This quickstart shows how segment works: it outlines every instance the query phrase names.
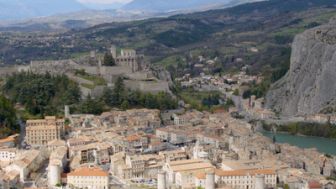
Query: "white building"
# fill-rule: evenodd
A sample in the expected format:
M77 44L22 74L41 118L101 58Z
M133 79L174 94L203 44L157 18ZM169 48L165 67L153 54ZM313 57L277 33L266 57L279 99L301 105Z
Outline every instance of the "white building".
M192 160L185 160L169 162L163 167L163 172L164 170L167 174L167 181L168 185L173 186L175 186L181 188L195 188L196 186L196 175L204 173L213 172L214 168L211 164L198 159L194 159Z
M67 147L59 147L53 151L50 156L48 168L48 181L49 187L53 187L61 183L61 175L63 172L63 170L67 162Z
M221 169L217 169L215 172L215 179L217 184L219 185L223 185L236 189L257 189L256 186L264 185L268 188L272 188L276 187L276 180L277 176L275 171L271 169L263 169L241 170L236 170L226 171ZM263 183L257 182L255 181L260 181L259 178L260 175L262 175L264 179Z
M0 151L0 161L7 161L9 162L14 160L16 156L17 152L18 151L14 148L1 148Z
M67 176L67 180L69 187L83 188L92 189L108 189L109 187L109 174L103 170L99 168L93 167L82 167L70 172Z

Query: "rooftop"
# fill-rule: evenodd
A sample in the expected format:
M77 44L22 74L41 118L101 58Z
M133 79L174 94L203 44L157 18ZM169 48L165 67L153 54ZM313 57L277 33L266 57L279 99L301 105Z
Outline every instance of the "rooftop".
M99 168L95 167L83 167L79 168L68 174L66 175L69 176L84 176L82 177L88 176L92 176L107 177L108 175L108 173Z
M259 169L245 170L241 170L225 171L220 169L216 169L215 172L216 175L219 176L241 176L252 175L250 176L257 175L271 175L276 174L275 171L276 170L268 169Z

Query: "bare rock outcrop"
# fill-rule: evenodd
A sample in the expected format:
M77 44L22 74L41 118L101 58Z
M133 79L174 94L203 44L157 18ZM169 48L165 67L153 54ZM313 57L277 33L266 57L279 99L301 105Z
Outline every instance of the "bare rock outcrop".
M305 115L321 113L330 113L336 110L336 21L334 18L329 24L308 30L303 33L296 36L292 45L292 51L290 69L286 75L272 86L266 97L266 106L273 109L277 112L284 116Z

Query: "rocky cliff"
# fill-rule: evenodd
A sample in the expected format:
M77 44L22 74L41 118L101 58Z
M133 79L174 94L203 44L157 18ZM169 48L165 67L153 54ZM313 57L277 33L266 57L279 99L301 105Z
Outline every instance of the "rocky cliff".
M289 72L280 80L272 86L266 97L266 106L273 109L277 112L284 116L303 115L321 113L329 113L336 110L336 21L334 18L329 24L314 28L296 36L292 45L291 63Z

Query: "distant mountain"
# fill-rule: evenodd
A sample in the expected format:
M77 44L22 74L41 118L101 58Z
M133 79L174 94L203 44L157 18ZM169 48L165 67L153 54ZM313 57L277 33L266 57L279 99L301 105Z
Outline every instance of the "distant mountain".
M42 38L37 35L28 40L26 35L6 32L0 34L0 61L5 64L28 63L32 60L57 59L67 59L95 49L105 53L105 48L115 44L121 47L127 47L134 48L147 57L150 62L158 65L175 66L181 59L181 64L187 66L178 69L183 70L192 68L188 63L190 56L209 55L209 57L219 57L213 68L219 72L223 71L240 69L243 65L250 65L250 73L272 73L273 69L279 72L272 80L278 79L288 67L290 48L294 35L304 30L327 22L331 16L336 15L336 9L335 0L272 0L255 3L250 3L226 9L222 9L186 14L180 14L172 17L154 18L139 21L106 23L89 28L73 30L57 35L53 34L49 36L46 32L41 32ZM74 20L77 16L73 15L68 17L72 21L61 20L62 24L73 27L74 25L85 26L82 21ZM252 52L250 48L257 48L259 52ZM32 25L27 28L36 29L36 25ZM81 15L89 15L92 13L81 13ZM265 89L255 89L259 92ZM39 25L43 29L46 25ZM45 17L40 20L47 20Z
M129 3L122 7L122 9L127 10L149 11L158 12L167 12L171 11L188 10L204 8L210 7L214 7L220 5L224 6L235 5L243 3L259 1L257 0L167 0L133 0L133 1Z
M99 10L117 9L118 9L125 5L125 3L120 3L116 2L116 3L107 4L91 3L86 3L83 5L90 9Z
M0 20L13 20L30 18L47 16L64 13L72 12L81 10L85 9L85 6L75 0L0 0Z

